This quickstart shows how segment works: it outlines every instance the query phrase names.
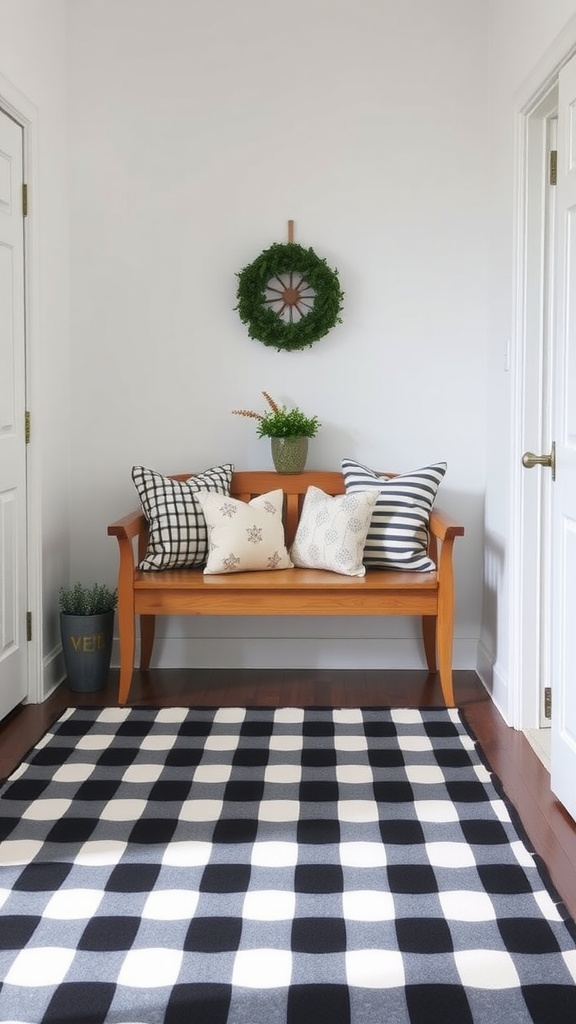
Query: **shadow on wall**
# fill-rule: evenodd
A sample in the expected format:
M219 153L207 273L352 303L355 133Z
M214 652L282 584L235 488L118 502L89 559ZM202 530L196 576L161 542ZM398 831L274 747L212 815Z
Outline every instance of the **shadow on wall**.
M484 582L481 633L481 641L485 654L493 666L497 663L498 657L498 593L501 589L501 582L504 571L505 559L505 548L502 538L492 533L486 532L484 543Z

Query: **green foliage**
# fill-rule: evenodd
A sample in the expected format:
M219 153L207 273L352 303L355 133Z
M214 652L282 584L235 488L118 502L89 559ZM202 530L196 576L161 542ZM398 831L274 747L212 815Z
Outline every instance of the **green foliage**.
M232 410L233 414L257 420L257 433L259 437L314 437L321 425L320 421L316 415L308 417L297 406L290 410L283 406L279 406L275 400L264 390L263 395L269 408L263 415L252 410L242 409Z
M321 424L317 416L307 417L298 408L288 409L284 405L277 410L265 413L259 420L257 427L258 437L314 437Z
M308 347L328 333L341 319L340 315L344 294L340 287L337 270L332 270L324 259L317 256L313 249L306 249L295 243L274 243L250 264L238 272L237 307L240 318L247 326L250 337L278 350L295 350ZM315 292L313 308L297 322L286 322L274 311L265 304L267 283L273 278L291 272L300 273Z
M82 616L102 614L114 610L117 603L117 590L111 591L106 585L94 583L91 587L86 586L79 582L77 582L67 587L60 587L59 592L59 599L60 609L63 613Z

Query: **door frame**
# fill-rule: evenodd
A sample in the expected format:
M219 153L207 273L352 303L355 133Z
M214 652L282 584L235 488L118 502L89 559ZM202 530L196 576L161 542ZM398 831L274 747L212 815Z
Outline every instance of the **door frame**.
M534 393L535 366L540 358L545 298L552 282L544 280L545 254L545 210L542 201L546 175L547 125L554 112L560 71L576 52L576 20L574 16L516 96L515 183L515 254L511 373L511 485L509 531L510 553L509 624L510 643L508 721L517 729L537 729L541 723L541 674L551 656L548 647L549 629L541 629L546 616L541 590L542 567L550 566L549 547L543 534L543 523L548 521L550 480L543 479L540 469L528 471L522 467L522 454L527 448L542 454L551 440L549 414Z
M39 318L37 248L37 183L39 179L37 163L38 115L37 109L10 81L0 74L0 109L20 125L23 131L23 173L31 198L24 224L25 381L26 409L32 412L40 407L38 375L36 369L40 364L38 356L39 335L38 324ZM37 703L43 699L42 645L42 549L40 471L39 446L32 435L32 441L26 448L26 488L27 606L32 615L32 639L27 644L27 702Z

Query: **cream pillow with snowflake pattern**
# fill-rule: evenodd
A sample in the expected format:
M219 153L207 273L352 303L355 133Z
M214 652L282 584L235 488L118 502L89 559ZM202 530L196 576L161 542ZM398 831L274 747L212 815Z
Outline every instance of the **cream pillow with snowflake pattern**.
M286 548L282 515L283 509L283 491L278 489L256 497L247 503L234 498L199 490L195 496L202 509L206 522L208 534L208 556L204 570L205 574L227 574L246 571L256 571L293 568L293 564Z

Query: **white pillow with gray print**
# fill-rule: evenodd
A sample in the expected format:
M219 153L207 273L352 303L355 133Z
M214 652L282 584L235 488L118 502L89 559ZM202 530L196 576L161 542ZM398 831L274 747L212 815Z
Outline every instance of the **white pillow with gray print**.
M323 569L350 576L364 576L366 571L363 561L363 553L367 533L378 494L373 491L360 492L331 496L314 486L310 486L306 493L296 534L290 553L293 563L299 567Z

